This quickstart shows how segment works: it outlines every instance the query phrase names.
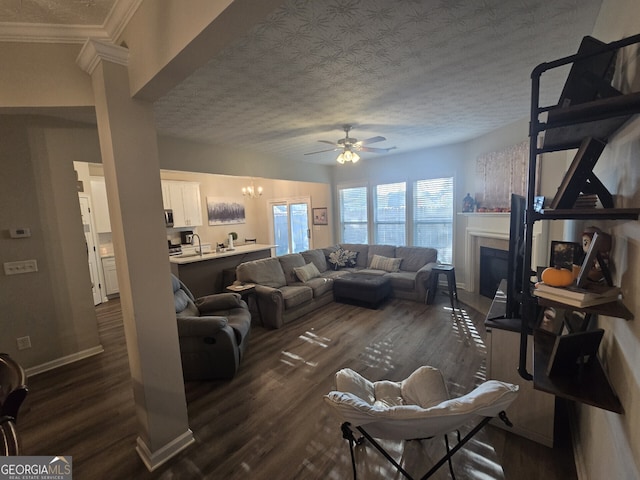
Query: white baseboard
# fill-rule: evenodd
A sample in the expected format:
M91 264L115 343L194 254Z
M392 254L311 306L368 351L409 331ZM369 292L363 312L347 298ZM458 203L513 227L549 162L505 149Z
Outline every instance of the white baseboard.
M151 452L141 437L137 437L137 442L136 451L149 471L151 472L162 465L190 445L195 442L192 431L189 428L188 430L170 442L154 452Z
M98 345L98 346L69 355L32 367L26 369L26 373L28 377L52 370L61 366L69 364L104 352L102 345Z

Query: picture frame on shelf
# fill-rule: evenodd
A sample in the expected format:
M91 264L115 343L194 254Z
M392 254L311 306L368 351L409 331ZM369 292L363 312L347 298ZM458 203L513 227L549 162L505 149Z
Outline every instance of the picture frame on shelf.
M548 306L541 306L538 321L538 329L544 332L554 335L560 335L563 331L565 315L567 315L567 311L563 308Z
M584 254L581 244L576 242L555 241L551 241L549 266L554 267L567 269L573 271L573 265L582 265L582 258Z
M543 196L535 196L534 199L534 203L533 208L535 212L539 213L543 210L545 197Z
M593 186L592 171L606 144L604 141L591 137L587 137L582 141L581 145L563 179L550 205L550 209L568 209L572 208L582 190L584 189L588 179Z
M587 252L586 253L576 280L576 285L579 287L584 287L588 280L588 274L593 267L598 255L602 242L602 237L596 231L593 236Z
M328 212L326 207L322 207L318 208L313 208L312 211L313 221L313 225L328 225Z

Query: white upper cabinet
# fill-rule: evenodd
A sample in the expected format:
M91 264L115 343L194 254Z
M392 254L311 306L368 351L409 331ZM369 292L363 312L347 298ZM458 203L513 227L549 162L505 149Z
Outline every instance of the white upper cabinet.
M202 216L202 211L200 195L199 183L194 182L176 181L162 181L162 188L164 208L169 208L173 210L174 228L197 226L203 225Z
M162 190L163 206L164 209L172 209L171 204L170 193L169 188L170 190L170 182L162 180L161 183Z
M99 233L107 233L111 232L111 226L110 222L105 181L103 177L91 177L91 194L96 231Z

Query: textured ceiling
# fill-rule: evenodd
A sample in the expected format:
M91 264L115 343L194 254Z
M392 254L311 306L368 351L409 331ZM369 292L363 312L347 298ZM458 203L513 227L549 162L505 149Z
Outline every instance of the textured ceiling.
M116 0L0 0L0 22L11 22L35 24L74 25L103 25Z
M591 33L602 0L289 0L154 105L159 133L214 144L230 144L285 159L333 164L337 153L303 154L329 148L317 140L336 141L344 136L342 124L353 124L350 136L361 140L382 134L388 140L371 145L379 148L397 147L391 154L468 140L529 115L530 73L537 64L576 52L582 37ZM61 23L74 21L74 13L90 10L103 12L110 2L106 0L0 0L0 22L6 21L10 5L37 6ZM547 104L556 102L566 76L566 71L544 79ZM17 13L14 21L36 21ZM363 160L382 155L363 152ZM88 20L100 23L99 18L87 15Z

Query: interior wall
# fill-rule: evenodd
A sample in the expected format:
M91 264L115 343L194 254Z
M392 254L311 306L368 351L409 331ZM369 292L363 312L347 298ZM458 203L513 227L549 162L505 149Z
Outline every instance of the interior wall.
M158 141L159 147L160 163L161 169L250 177L257 177L296 181L307 181L325 183L331 183L331 166L311 163L305 161L287 162L277 158L272 158L259 153L245 150L241 148L218 145L202 144L169 137L159 137Z
M467 263L466 240L466 229L468 225L468 218L457 213L462 212L462 200L467 192L476 197L476 161L478 156L512 146L528 139L529 118L524 118L497 130L460 144L398 154L380 159L373 157L364 158L356 164L337 165L332 167L333 181L336 186L334 194L334 204L338 206L337 187L342 184L346 185L363 182L372 185L403 180L412 181L424 178L454 176L454 264L459 273L457 279L461 288L465 288L465 267ZM540 163L540 195L544 195L549 201L554 196L560 181L567 167L567 153L557 153L545 154ZM560 221L546 226L542 234L544 239L550 238L560 240L564 239L565 222ZM333 221L335 232L339 228L338 219Z
M0 180L0 203L4 206L0 211L0 262L36 259L38 268L37 272L12 276L0 275L0 309L3 313L0 319L3 334L0 338L0 350L13 355L24 367L28 368L66 359L75 359L101 351L91 293L91 285L86 255L86 250L72 163L65 148L70 138L62 139L47 127L39 126L24 117L14 116L0 116L0 161L4 172ZM9 228L27 227L31 229L31 237L13 240L9 236ZM32 347L24 350L17 350L16 338L29 335Z
M454 177L454 249L453 254L455 266L461 271L464 267L464 248L460 249L459 244L464 245L464 231L460 232L458 228L458 219L455 213L461 211L466 184L467 155L464 144L453 145L403 153L377 158L373 155L364 156L357 164L337 164L331 168L334 188L333 197L333 202L335 206L335 216L332 220L333 228L336 233L335 241L339 242L339 218L337 218L339 201L337 191L340 186L359 185L373 185L403 181L410 182L423 179Z
M638 368L640 345L640 324L637 319L640 308L640 296L637 289L640 284L640 227L638 221L618 221L599 224L613 235L614 241L612 260L614 271L614 283L621 286L625 305L636 315L636 321L626 321L615 318L601 317L598 324L606 330L601 353L612 384L619 397L625 411L624 416L580 404L577 408L578 418L578 453L584 469L583 477L587 479L614 478L640 478L640 374ZM638 208L640 204L640 120L637 116L610 140L595 168L595 173L615 196L617 206ZM637 20L640 16L640 3L634 0L604 0L593 34L595 38L608 42L640 33ZM617 78L616 85L624 91L640 91L640 70L637 47L619 58L618 71L625 72Z
M93 106L93 95L90 79L77 65L75 61L82 45L64 44L3 42L0 51L0 64L11 68L0 68L0 107L48 107L71 106Z
M245 238L256 238L258 243L269 244L273 241L269 236L269 221L270 215L268 203L272 200L284 199L304 196L311 199L312 206L327 206L330 195L330 185L326 184L310 182L294 182L286 180L277 180L255 177L242 177L222 175L161 170L161 179L172 180L194 181L200 183L201 204L203 215L203 225L194 229L200 236L203 242L211 243L214 248L216 243L226 243L229 233L233 231L237 233L239 242L243 242ZM207 214L207 197L230 199L245 205L246 222L241 224L227 225L208 225ZM320 228L313 227L314 243L326 247L332 239L328 227ZM252 179L256 188L260 185L263 189L262 197L254 198L242 196L242 188L250 185ZM170 232L175 240L179 234Z
M238 240L241 244L246 238L256 238L258 243L268 244L273 242L269 235L269 201L303 197L308 197L311 202L311 208L327 207L331 218L331 186L325 183L294 181L254 177L235 176L163 169L160 173L161 179L195 182L200 184L201 207L203 215L203 225L198 227L175 229L167 229L167 239L174 243L180 243L180 230L191 230L199 234L203 243L209 243L215 248L215 243L226 243L229 233L233 231L238 234ZM207 197L222 198L244 204L246 216L245 223L229 225L208 225L207 213ZM321 226L311 225L313 245L321 247L330 245L333 240L333 225ZM252 180L256 188L261 186L264 194L257 198L250 198L242 195L242 188L250 185ZM87 170L91 176L103 176L101 164L91 164ZM110 234L100 234L100 241L110 241ZM107 251L112 252L110 245L102 245ZM90 187L86 191L91 194Z
M281 4L284 0L218 0L214 1L202 0L192 0L189 4L189 8L184 8L183 3L175 0L147 0L142 2L117 41L118 44L125 43L130 50L132 57L129 67L131 91L133 95L151 101L155 100L186 78L191 73L219 53L230 41L235 39Z

